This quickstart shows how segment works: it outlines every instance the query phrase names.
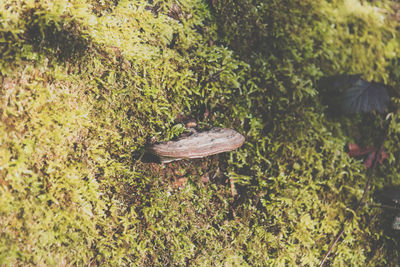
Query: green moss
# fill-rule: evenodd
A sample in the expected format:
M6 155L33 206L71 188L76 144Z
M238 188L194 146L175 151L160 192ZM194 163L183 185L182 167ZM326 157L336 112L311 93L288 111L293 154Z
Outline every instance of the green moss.
M0 265L123 265L266 266L297 265L316 266L341 228L342 222L353 213L366 182L365 169L361 160L349 158L344 148L349 141L367 145L379 139L382 134L375 127L383 125L383 118L331 118L319 100L326 94L325 88L317 88L317 82L322 76L338 73L363 73L365 78L390 83L393 106L398 107L398 38L396 34L398 23L392 2L325 1L261 1L256 4L244 1L135 1L5 1L0 10L0 184ZM237 151L210 158L161 166L143 161L141 156L151 139L168 140L184 132L180 113L195 119L201 129L215 126L232 127L246 136L246 143ZM390 230L390 218L379 209L365 205L352 223L347 226L343 239L334 249L329 264L354 266L364 263L379 265L398 263L397 234ZM371 189L375 191L386 185L398 184L399 170L396 159L399 154L398 114L394 110L386 146L389 158L377 171ZM186 180L188 185L176 190L176 178ZM238 195L232 196L230 181L234 181ZM205 176L211 178L207 184L199 181ZM375 202L374 195L369 194L368 203Z

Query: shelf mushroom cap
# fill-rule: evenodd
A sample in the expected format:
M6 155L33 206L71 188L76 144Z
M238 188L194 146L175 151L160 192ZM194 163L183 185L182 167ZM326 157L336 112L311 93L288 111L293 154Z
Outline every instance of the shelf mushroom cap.
M170 141L153 145L147 149L149 152L159 157L163 163L165 163L177 160L186 159L201 158L220 153L234 150L242 146L245 140L244 136L234 130L226 128L214 128L208 131L193 134L187 137L180 138L176 141Z

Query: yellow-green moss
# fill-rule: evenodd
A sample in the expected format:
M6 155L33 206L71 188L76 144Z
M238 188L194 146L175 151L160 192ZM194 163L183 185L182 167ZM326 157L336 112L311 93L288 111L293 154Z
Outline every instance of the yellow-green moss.
M382 122L379 118L366 120L371 123L359 129L361 118L329 118L319 100L325 91L315 85L321 76L339 73L363 73L365 77L392 84L393 104L398 107L398 66L399 40L396 33L399 26L394 3L390 1L260 1L255 4L244 1L27 1L0 1L0 189L0 265L49 266L63 265L150 266L280 266L291 265L316 266L362 195L366 171L361 161L349 158L345 150L347 142L374 142L380 135L376 129ZM175 126L179 112L196 119L201 129L216 126L233 127L246 136L246 142L240 150L209 159L196 160L187 164L156 167L140 160L145 146L153 136L160 141L174 137L183 131L181 125ZM335 248L330 260L331 266L346 266L398 264L397 234L389 230L391 222L385 223L381 209L365 207L352 223L347 226L343 239ZM396 158L399 154L399 115L394 111L386 148L390 158L379 168L371 190L400 182ZM168 177L183 176L189 178L186 186L179 190L173 189ZM229 179L234 180L239 196L233 197L231 193ZM200 175L211 175L210 183L200 183ZM375 201L371 193L367 202Z

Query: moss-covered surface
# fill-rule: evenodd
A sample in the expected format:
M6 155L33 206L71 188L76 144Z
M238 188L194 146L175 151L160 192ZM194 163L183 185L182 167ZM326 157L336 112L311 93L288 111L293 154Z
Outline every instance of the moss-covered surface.
M331 93L317 85L320 77L341 73L363 73L364 78L392 85L392 118L384 149L390 156L375 172L367 203L346 227L343 238L335 247L328 263L333 266L399 265L398 234L390 229L392 215L373 204L379 201L374 193L387 186L400 184L400 119L396 109L399 104L400 65L399 6L393 1L313 1L230 1L96 1L2 0L0 7L0 266L68 266L73 265L128 266L317 266L341 228L342 222L353 214L367 179L363 160L350 158L346 152L346 144L376 145L382 136L385 118L370 115L336 116L328 112L322 99ZM216 126L231 127L246 136L246 142L240 150L207 158L161 165L144 160L143 153L146 145L154 141L170 140L183 132L185 121L195 120L200 130ZM233 194L232 181L236 187L237 195Z

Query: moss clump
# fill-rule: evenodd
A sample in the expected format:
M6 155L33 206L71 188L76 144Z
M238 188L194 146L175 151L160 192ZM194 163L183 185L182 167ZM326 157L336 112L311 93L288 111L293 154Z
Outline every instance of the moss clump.
M351 214L362 194L366 171L361 161L350 158L344 150L348 142L372 144L382 136L377 128L384 122L378 117L329 118L320 100L326 93L325 88L317 88L317 82L324 75L362 72L366 78L387 83L394 87L400 82L397 74L399 40L395 33L399 25L393 2L323 1L262 1L255 4L244 1L203 2L199 1L14 1L4 1L0 11L0 133L0 265L7 265L164 265L232 265L236 266L281 265L317 265L340 229L341 223ZM240 150L205 159L159 165L145 162L141 156L150 139L168 140L184 131L182 117L195 119L201 129L216 126L232 127L246 136L246 142ZM382 210L365 206L349 226L330 260L331 265L357 265L368 262L374 265L398 264L397 236L382 219ZM377 191L385 185L398 184L399 169L395 161L399 154L399 121L397 112L393 112L386 148L389 158L377 171L372 188ZM393 107L399 104L397 89L391 89ZM232 195L232 180L239 195ZM371 193L367 203L375 201Z

